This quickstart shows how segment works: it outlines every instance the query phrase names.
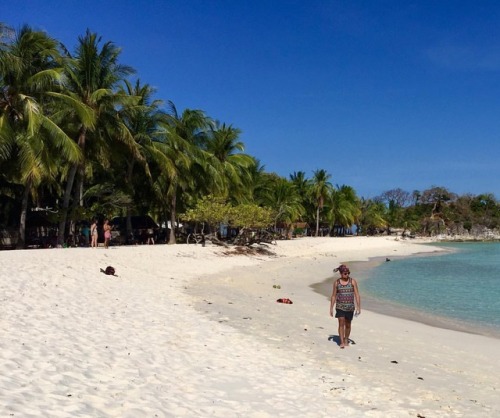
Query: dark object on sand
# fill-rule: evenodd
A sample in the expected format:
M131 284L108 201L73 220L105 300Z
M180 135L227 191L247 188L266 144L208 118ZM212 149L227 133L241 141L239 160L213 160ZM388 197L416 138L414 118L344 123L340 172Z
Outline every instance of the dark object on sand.
M294 304L293 303L290 299L285 298L281 298L276 301L279 303L290 304Z
M107 266L105 270L104 271L101 267L100 271L105 274L107 275L111 275L116 276L115 272L115 268L111 266Z

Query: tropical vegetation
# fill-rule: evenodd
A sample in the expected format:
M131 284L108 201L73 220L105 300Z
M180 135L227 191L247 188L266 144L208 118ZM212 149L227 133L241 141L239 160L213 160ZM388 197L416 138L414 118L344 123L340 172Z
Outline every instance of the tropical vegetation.
M491 193L459 196L443 187L432 187L427 190L408 192L401 189L389 190L374 198L361 198L350 185L334 185L335 176L324 168L317 168L310 177L303 171L296 171L286 177L267 171L258 158L246 153L240 129L212 117L199 109L178 109L173 102L156 98L154 88L135 77L135 70L121 62L121 48L88 30L77 41L73 52L44 32L25 26L15 31L0 23L0 232L15 231L17 248L25 248L33 231L30 225L35 214L42 212L56 237L56 245L63 245L76 234L79 223L96 218L126 217L126 236L132 234L132 215L149 215L168 232L164 241L173 244L180 240L181 225L202 225L212 232L221 231L224 227L238 229L261 228L287 238L304 233L315 236L390 233L398 229L404 234L462 233L481 227L492 230L500 226L500 204Z

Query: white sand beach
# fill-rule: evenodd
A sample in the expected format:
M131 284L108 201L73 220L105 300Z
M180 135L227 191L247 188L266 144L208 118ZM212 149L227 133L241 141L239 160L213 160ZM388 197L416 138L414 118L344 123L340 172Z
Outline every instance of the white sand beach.
M228 255L232 250L214 246L162 245L151 246L33 250L0 252L0 417L315 417L338 416L367 417L500 417L500 343L498 339L438 328L365 310L353 321L352 344L342 351L333 339L337 334L337 321L329 316L329 300L309 287L332 275L332 269L342 262L363 261L376 256L403 256L436 249L410 241L398 241L391 237L307 238L281 242L269 248L275 255ZM100 268L115 266L117 277L102 275ZM287 305L275 302L280 297L290 298L294 303Z

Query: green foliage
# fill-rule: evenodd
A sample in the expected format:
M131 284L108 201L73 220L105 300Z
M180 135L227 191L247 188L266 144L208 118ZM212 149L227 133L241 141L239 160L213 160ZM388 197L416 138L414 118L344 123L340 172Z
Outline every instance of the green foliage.
M260 228L267 227L272 224L272 210L268 208L264 208L254 204L242 204L233 206L228 203L222 198L217 198L211 195L209 195L200 199L197 203L194 208L188 210L180 216L182 220L193 222L205 222L212 226L224 223L237 228Z
M89 220L93 218L95 213L104 213L101 208L95 208L97 210L93 210L94 208L89 208L80 206L76 206L78 207L73 208L68 217L72 220L75 221ZM56 216L56 218L54 221L60 222L59 216Z
M93 202L91 206L91 213L105 213L108 217L119 216L122 212L122 211L132 205L132 201L129 195L114 187L114 185L110 183L104 183L102 184L98 184L89 188L83 197L90 202Z
M194 208L188 210L180 216L183 221L200 222L206 222L210 225L214 226L221 223L228 222L232 208L223 198L216 198L212 195L208 195L199 200Z
M305 231L304 230L303 228L296 228L293 230L293 234L298 236L303 235Z
M361 203L354 189L349 186L343 185L332 190L326 202L327 204L329 217L331 226L334 227L349 228L358 221L361 215Z
M154 89L138 80L132 83L128 78L134 71L120 62L121 50L111 42L102 42L99 36L88 31L78 39L74 55L47 34L23 26L17 33L0 24L0 221L7 226L23 221L22 213L34 206L58 207L61 218L59 233L64 233L65 219L77 220L101 213L121 215L126 212L153 213L176 224L178 212L184 211L182 219L189 222L205 222L212 226L224 223L237 228L262 228L279 224L291 225L298 221L316 225L316 231L327 222L334 228L349 228L354 223L359 225L361 233L378 233L389 226L424 233L449 229L472 229L477 225L493 228L500 226L500 205L492 194L457 196L442 186L410 193L398 188L387 191L374 200L360 200L351 186L332 187L330 174L322 169L314 171L310 180L303 171L295 171L288 179L266 171L257 158L244 153L244 145L240 138L241 131L229 124L216 122L201 110L186 109L180 113L169 100L166 109L161 109L162 101L153 99ZM171 237L175 242L175 232L172 228Z
M274 177L268 177L268 183L266 192L262 197L261 201L263 205L271 209L273 214L275 224L281 223L288 226L297 221L305 214L305 209L302 204L302 199L298 192L297 186L293 183L284 178Z
M361 230L361 233L371 235L378 232L378 230L387 226L386 215L386 208L383 203L371 200L367 200L362 202L361 214L359 222L359 226Z
M242 204L231 208L230 213L229 212L230 225L235 227L248 228L262 228L269 227L273 222L273 210L253 204Z
M320 219L321 211L323 208L325 200L327 199L333 187L329 180L331 176L326 170L322 169L314 170L313 177L310 181L309 186L309 192L312 199L315 203L316 207L316 230L315 235L318 236L319 232Z

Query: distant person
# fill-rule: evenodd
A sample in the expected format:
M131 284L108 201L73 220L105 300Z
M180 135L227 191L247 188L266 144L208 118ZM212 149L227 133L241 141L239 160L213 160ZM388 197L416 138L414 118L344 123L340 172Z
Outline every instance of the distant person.
M356 317L361 313L360 298L356 279L350 277L350 269L343 264L333 270L340 273L341 277L335 280L333 284L333 289L330 306L330 316L333 316L333 310L335 305L336 312L335 316L338 320L338 329L340 341L340 348L344 350L344 347L349 346L349 338L351 330L351 322L356 311Z
M91 238L91 247L93 248L97 248L98 244L98 237L97 220L93 220L90 230Z
M81 234L83 237L85 247L88 247L89 245L90 230L89 226L85 223L82 227L81 230Z
M154 230L151 228L150 227L147 231L147 244L149 245L153 245L155 244L154 235Z
M105 249L109 248L109 244L111 237L111 226L108 219L107 218L104 222L103 228L104 232L104 245Z

